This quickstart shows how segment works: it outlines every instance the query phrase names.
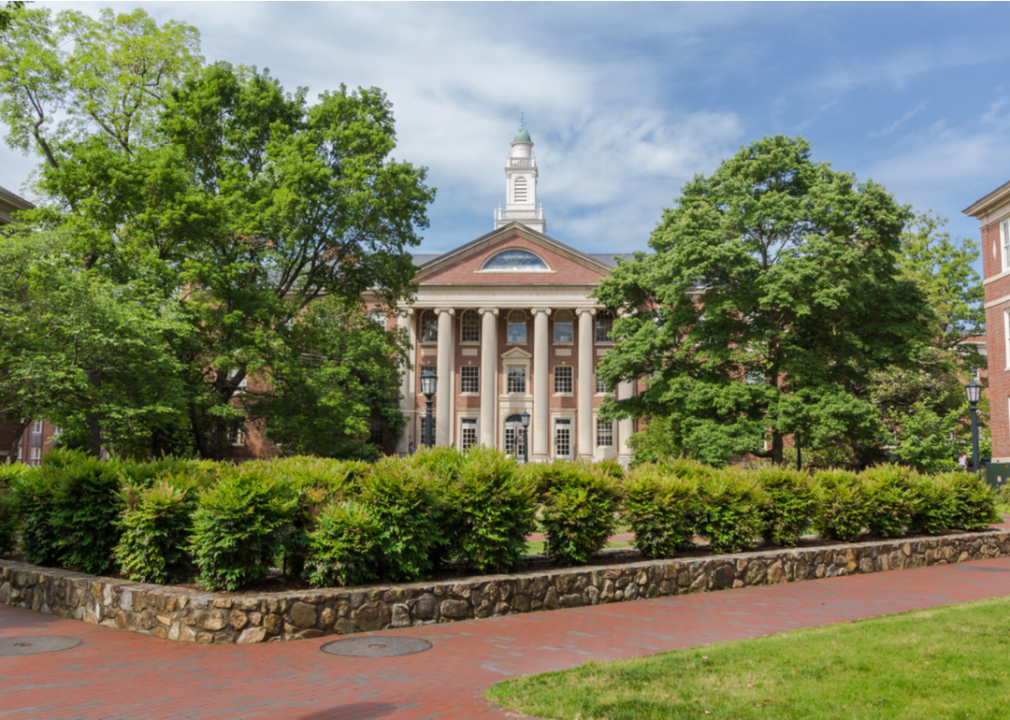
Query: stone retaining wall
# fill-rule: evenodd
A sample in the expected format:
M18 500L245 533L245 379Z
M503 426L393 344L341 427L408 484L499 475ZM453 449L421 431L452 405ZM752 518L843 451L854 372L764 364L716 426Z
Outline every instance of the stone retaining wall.
M988 532L693 558L639 561L621 565L583 567L508 575L470 577L451 581L263 594L206 593L171 587L134 583L0 560L0 603L180 641L225 644L289 640L411 626L690 593L1010 556L1010 530Z

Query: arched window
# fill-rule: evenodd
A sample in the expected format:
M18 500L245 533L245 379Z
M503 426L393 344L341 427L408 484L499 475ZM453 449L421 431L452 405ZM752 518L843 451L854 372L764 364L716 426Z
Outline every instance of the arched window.
M571 312L567 310L559 310L555 316L554 323L554 343L573 343L573 317Z
M528 202L528 190L527 179L524 177L519 177L515 179L514 188L514 203L524 203Z
M424 312L421 318L421 342L437 342L438 338L438 319L434 312L429 310Z
M613 328L614 317L611 313L604 311L597 313L595 321L595 342L599 343L604 342L609 342L612 340L611 336Z
M501 252L491 257L482 267L481 271L549 271L550 269L542 259L530 251L516 248L512 248Z
M526 343L526 327L527 325L525 313L521 310L512 310L508 315L507 341L510 343Z
M480 321L477 313L473 310L468 310L463 313L461 320L461 342L480 342Z

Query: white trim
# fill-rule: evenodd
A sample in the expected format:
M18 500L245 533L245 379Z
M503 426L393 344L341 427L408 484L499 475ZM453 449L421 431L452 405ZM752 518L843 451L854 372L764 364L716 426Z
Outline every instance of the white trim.
M1004 323L1004 346L1005 354L1004 361L1007 369L1010 370L1010 309L1006 309L1003 311Z
M1009 301L1010 301L1010 295L1006 295L1001 297L994 300L988 302L984 304L984 309L988 309Z

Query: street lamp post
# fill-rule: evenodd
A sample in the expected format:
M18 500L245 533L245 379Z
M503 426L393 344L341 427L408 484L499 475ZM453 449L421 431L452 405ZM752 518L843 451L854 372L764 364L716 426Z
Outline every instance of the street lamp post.
M436 394L437 382L437 375L430 370L426 370L420 377L421 391L426 399L426 418L425 445L430 448L433 444L432 435L432 426L433 422L432 411L432 406L433 398Z
M973 451L973 468L976 472L980 472L979 442L977 412L977 404L980 400L981 386L973 379L965 388L967 399L970 405L972 431Z
M528 429L530 424L531 416L525 409L521 416L521 420L523 428L523 440L524 460L524 464L528 462Z

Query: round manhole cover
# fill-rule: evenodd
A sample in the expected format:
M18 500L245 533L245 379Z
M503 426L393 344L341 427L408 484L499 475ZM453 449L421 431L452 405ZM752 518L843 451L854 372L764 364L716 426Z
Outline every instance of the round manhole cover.
M14 637L0 638L0 657L7 656L23 656L55 652L69 649L79 645L83 642L79 639L62 636L22 636Z
M426 640L406 637L373 637L353 637L327 643L321 647L321 651L334 655L352 657L379 658L408 655L423 652L432 648L432 643Z

